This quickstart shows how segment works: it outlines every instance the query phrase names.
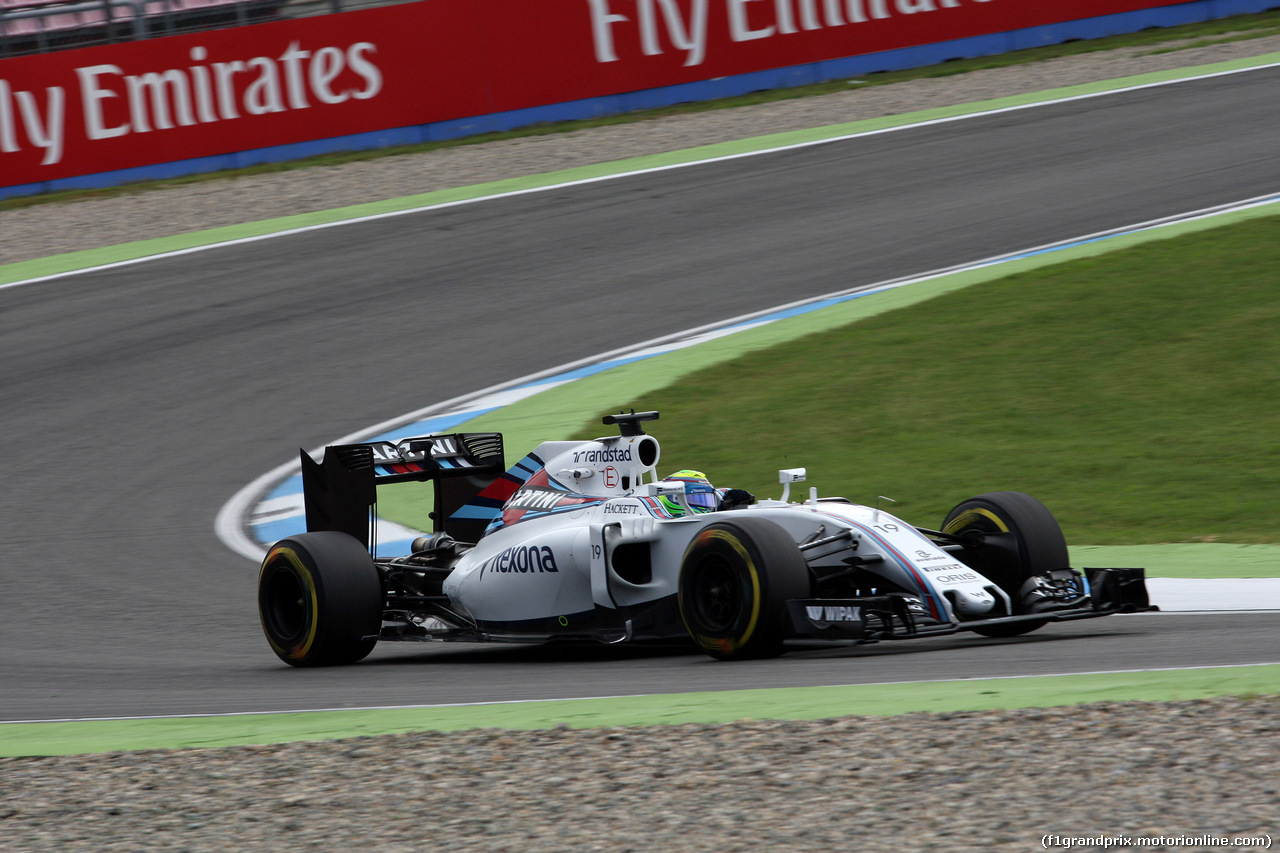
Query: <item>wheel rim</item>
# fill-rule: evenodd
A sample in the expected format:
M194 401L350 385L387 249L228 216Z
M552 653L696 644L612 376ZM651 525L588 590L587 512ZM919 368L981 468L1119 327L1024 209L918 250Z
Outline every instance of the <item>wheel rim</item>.
M695 610L699 621L709 633L722 634L731 631L742 612L744 597L740 580L727 561L717 556L704 558L698 566L693 590Z
M299 638L307 625L308 609L305 590L301 580L292 569L283 568L273 573L268 582L266 592L265 617L272 632L283 644Z
M1013 536L1013 549L990 547L971 553L966 563L995 583L1014 599L1022 583L1020 551L1017 531L987 507L975 507L944 524L943 531L961 538L975 533L984 536Z

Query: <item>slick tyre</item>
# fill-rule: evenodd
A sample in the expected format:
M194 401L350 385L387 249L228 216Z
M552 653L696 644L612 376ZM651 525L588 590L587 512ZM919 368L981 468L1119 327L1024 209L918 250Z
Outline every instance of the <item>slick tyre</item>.
M962 537L969 532L983 534L983 545L967 549L957 555L963 562L997 584L1009 597L1017 610L1022 586L1032 575L1069 567L1068 549L1061 528L1051 512L1037 499L1024 493L1007 491L987 493L961 502L947 515L941 528L944 533ZM1027 633L1046 625L1047 621L1033 621L976 629L976 633L994 637L1009 637Z
M743 518L728 522L712 523L700 531L686 550L681 563L678 587L678 607L685 626L698 647L718 660L736 660L776 656L782 652L786 628L786 600L809 598L811 586L808 568L795 542L780 526L763 519Z
M380 629L384 595L380 577L371 557L360 542L346 533L326 531L301 534L278 542L269 551L260 570L258 600L261 625L274 653L291 666L306 667L352 664L366 657L374 649Z

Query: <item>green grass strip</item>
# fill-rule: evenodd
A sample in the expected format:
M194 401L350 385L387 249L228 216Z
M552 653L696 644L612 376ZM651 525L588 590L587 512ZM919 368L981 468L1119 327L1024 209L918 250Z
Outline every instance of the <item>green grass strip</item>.
M677 457L684 442L665 441L678 433L682 420L693 419L710 435L724 435L724 424L707 427L709 409L726 409L739 419L737 405L742 399L738 380L722 371L729 364L747 364L741 359L781 345L791 345L809 337L828 334L824 354L838 345L838 337L855 334L850 325L877 318L897 310L919 310L928 302L980 284L996 284L1009 275L1069 269L1059 265L1106 257L1101 263L1077 266L1084 281L1106 275L1108 267L1127 257L1110 253L1149 245L1158 240L1157 252L1147 252L1137 269L1127 268L1119 275L1127 290L1140 286L1144 270L1157 264L1156 257L1164 256L1197 258L1211 253L1217 242L1228 239L1232 231L1202 232L1249 223L1275 222L1276 205L1266 205L1102 240L963 273L958 273L863 297L798 316L643 361L638 361L551 389L461 425L458 429L495 430L505 435L509 459L515 460L541 441L608 432L599 425L598 414L618 406L659 407L673 423L663 420L653 431L665 440L662 467L716 466L717 471L732 470L735 483L745 482L740 477L772 478L772 467L737 448L721 448L721 456L728 454L734 458L707 461L716 448L703 446ZM1217 409L1225 413L1245 398L1233 383L1264 389L1275 380L1269 379L1270 361L1244 360L1242 364L1254 364L1250 370L1219 371L1206 377L1192 373L1173 379L1171 388L1136 387L1117 400L1115 394L1083 424L1076 440L1087 442L1091 425L1116 415L1105 406L1119 406L1119 412L1135 405L1166 420L1142 428L1153 444L1190 441L1178 431L1201 429L1202 412ZM1090 552L1084 563L1090 565L1146 565L1153 575L1174 578L1267 578L1280 575L1280 548L1266 544L1274 532L1263 523L1262 528L1242 531L1254 538L1232 539L1257 544L1251 548L1237 548L1218 543L1191 546L1180 554L1179 546L1133 551ZM1205 452L1219 490L1207 488L1202 494L1219 513L1240 514L1251 493L1266 494L1268 489L1226 488L1226 494L1220 494L1231 470L1243 476L1267 476L1267 464L1258 469L1257 463L1272 456L1266 423L1276 416L1270 403L1244 403L1248 410L1235 419L1224 416L1224 420L1249 426L1229 428L1234 433L1246 428L1261 432L1247 442L1253 454L1234 452L1236 438L1197 434L1201 457ZM756 424L761 434L772 434L784 429L788 437L786 459L773 459L777 466L803 465L816 457L823 460L823 468L810 471L815 476L837 473L819 484L825 494L858 483L867 467L861 460L854 470L837 471L832 462L846 453L837 448L811 452L804 458L805 439L796 437L797 419L815 429L830 432L824 425L843 423L848 413L846 403L831 400L831 394L816 389L808 396L827 406L827 410L777 416L755 407L770 424ZM1197 325L1205 323L1211 307L1223 300L1246 300L1238 309L1225 305L1226 314L1237 309L1246 319L1249 313L1267 313L1266 293L1236 293L1231 289L1209 283L1236 280L1234 270L1210 266L1197 272L1196 282L1203 282L1203 295L1181 315L1167 321L1166 338L1187 338L1187 343L1160 351L1160 357L1168 360L1172 352L1180 359L1193 359L1194 346L1218 350L1226 343L1214 338L1206 339ZM424 526L430 493L423 488L405 487L380 492L379 511L383 517L411 526ZM882 436L878 454L893 453L891 471L878 471L886 479L892 474L900 482L936 478L938 470L955 465L927 465L919 472L919 451L902 452L900 445ZM796 377L830 373L820 365L805 361L805 370L791 364L781 374L755 378L752 384L761 395L777 402L787 398L786 387L796 383ZM921 387L910 386L916 379L894 374L895 365L889 364L884 375L895 386L906 386L921 398L939 397L948 407L981 395L962 383L942 394L926 380ZM1093 369L1093 352L1115 349L1116 330L1098 329L1091 333L1085 324L1083 341L1075 341L1070 361L1080 369ZM1179 542L1189 534L1211 537L1213 530L1196 531L1193 527L1203 522L1204 511L1187 509L1184 515L1173 514L1165 523L1165 542ZM1153 513L1146 504L1163 495L1151 489L1145 495L1136 484L1110 483L1113 491L1140 508L1138 520L1129 523L1143 529ZM1035 281L1021 293L1007 288L1000 295L1001 314L1024 310L1019 306L1045 298ZM1107 453L1134 450L1114 435L1099 439L1084 450L1082 458L1097 457L1106 468ZM1040 319L1042 328L1022 351L1029 358L1041 347L1053 346L1054 318ZM667 407L674 388L692 386L694 411L673 411ZM1246 233L1234 239L1243 242L1233 248L1244 258L1261 242L1261 251L1270 245L1270 237ZM988 411L983 423L1004 424L1016 406L996 404L996 411ZM1165 466L1161 461L1155 473L1176 478L1195 470L1182 464ZM983 456L963 470L963 479L983 473L972 470L975 465L986 471L993 463L992 457ZM1054 450L1035 443L1031 449L1017 447L1026 461ZM1140 316L1166 297L1158 295L1151 300L1135 295ZM919 333L892 349L904 355L919 345ZM945 327L945 321L928 318L915 320L916 329ZM874 343L859 347L858 361L871 359L878 350ZM748 484L764 496L777 497L771 485ZM911 516L930 520L947 507L927 507L923 515ZM1103 300L1101 309L1083 309L1097 314L1103 326L1110 311ZM891 492L873 492L869 494L848 494L855 500L873 500L875 493L890 493L892 497L905 497ZM931 433L917 438L920 446L937 443L939 437ZM858 408L877 405L876 397L860 396ZM772 351L756 360L754 364L777 364ZM1200 403L1188 406L1182 399L1194 390ZM1114 543L1126 540L1100 529L1097 536L1108 535ZM1202 233L1201 242L1184 245L1184 240ZM1264 260L1244 261L1244 271L1252 263L1266 265ZM719 366L721 374L698 373ZM1127 419L1119 433L1132 432ZM1200 399L1206 394L1218 402L1208 403ZM950 360L950 349L936 360ZM1065 480L1080 479L1066 470ZM1161 278L1157 288L1165 288L1168 279ZM1083 313L1078 306L1063 314ZM1222 388L1220 401L1211 389ZM977 348L988 348L993 343L981 342ZM1090 534L1083 542L1099 541ZM1053 419L1060 418L1061 412L1054 410ZM966 355L961 347L957 360ZM1163 489L1177 484L1161 483ZM1123 337L1133 332L1124 329ZM1088 511L1079 516L1087 519Z
M1219 543L1182 543L1178 544L1158 545L1081 546L1070 547L1071 565L1078 567L1106 568L1111 567L1145 567L1147 577L1219 579L1232 578L1280 578L1280 545L1250 545Z
M1062 706L1099 702L1187 700L1228 695L1280 695L1280 664L1200 669L1017 678L659 694L629 697L439 707L311 712L234 716L8 724L0 725L0 756L57 755L147 749L201 748L294 741L309 741L421 731L450 731L480 728L535 729L565 725L576 728L667 725L765 719L812 720L854 715L882 716L913 712L946 712Z
M552 388L460 425L457 430L502 430L509 457L514 459L546 440L560 440L581 429L597 411L618 404L620 387L625 395L639 395L662 389L704 368L725 363L746 354L905 308L978 284L995 281L1011 275L1084 258L1090 258L1157 240L1165 240L1276 214L1274 204L1105 239L984 268L946 275L935 279L861 297L836 305L717 339L685 349L628 364Z
M24 261L0 266L0 284L4 284L165 253L359 218L617 175L628 172L673 166L885 129L1129 87L1170 81L1199 75L1239 70L1280 62L1279 52L1259 56L1181 69L1137 75L1119 79L811 129L781 133L487 183L225 227Z
M1014 489L1038 496L1052 508L1071 543L1102 545L1197 543L1277 544L1280 538L1274 504L1280 453L1280 341L1274 334L1280 311L1280 217L1268 216L1110 254L1026 272L796 340L700 371L652 395L627 395L622 387L612 404L659 410L671 420L659 432L670 467L694 465L720 482L763 494L776 488L776 468L808 465L811 482L824 494L841 494L864 504L888 494L904 517L940 524L947 510L976 491ZM594 423L569 437L600 434Z

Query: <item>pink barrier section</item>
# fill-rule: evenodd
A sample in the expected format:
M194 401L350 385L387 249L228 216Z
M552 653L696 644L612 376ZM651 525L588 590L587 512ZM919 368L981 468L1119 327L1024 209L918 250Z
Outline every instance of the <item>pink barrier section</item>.
M0 60L0 188L57 179L486 115L822 62L827 60L1048 26L1054 23L1178 5L1165 0L538 0L428 0L409 4Z
M75 11L60 12L57 7L84 6L74 0L0 0L0 10L11 11L42 9L48 13L39 17L0 17L0 37L28 35L40 32L54 33L72 30L89 30L102 27L109 23L106 10L100 5L95 8L79 8ZM195 11L206 11L215 7L234 4L239 0L146 0L140 3L112 3L110 22L126 22L138 17L156 17Z
M85 25L85 13L73 12L50 14L39 18L16 18L0 20L0 35L14 36L32 34L41 31L50 32L62 30L77 29ZM0 0L0 8L9 11L13 11L55 7L63 4L61 0Z

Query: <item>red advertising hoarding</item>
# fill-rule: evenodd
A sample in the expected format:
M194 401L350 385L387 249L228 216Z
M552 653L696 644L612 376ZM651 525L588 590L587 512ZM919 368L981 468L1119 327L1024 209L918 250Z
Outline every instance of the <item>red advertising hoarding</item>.
M0 186L16 185L567 102L1169 5L1171 0L538 0L425 0L417 3L25 57L0 60Z

